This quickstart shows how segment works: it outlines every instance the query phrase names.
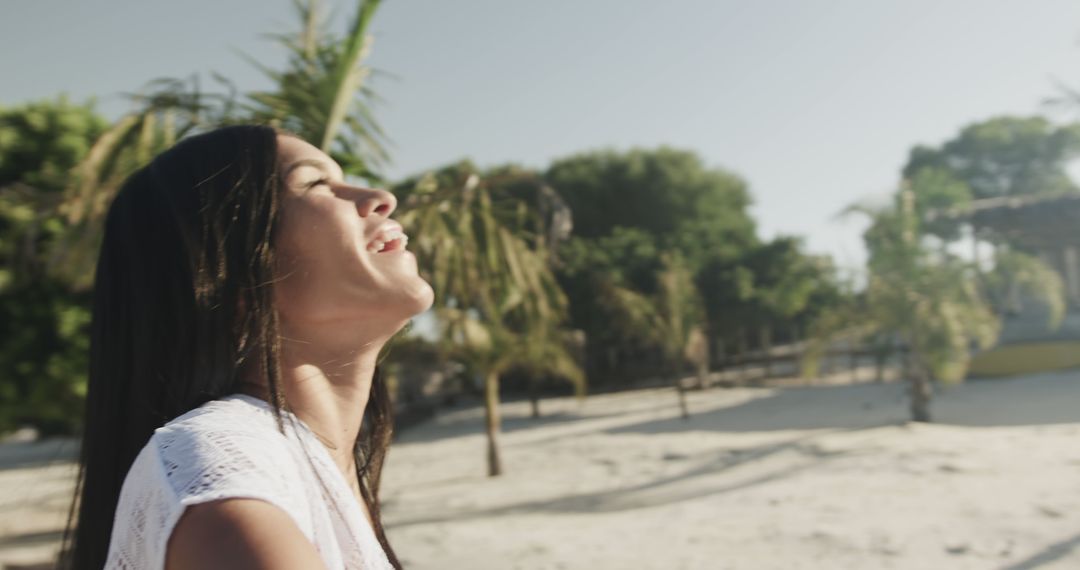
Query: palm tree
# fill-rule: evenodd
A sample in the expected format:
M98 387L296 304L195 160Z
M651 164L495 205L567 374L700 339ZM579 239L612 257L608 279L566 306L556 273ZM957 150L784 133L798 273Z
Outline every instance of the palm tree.
M804 368L813 372L826 346L839 338L872 339L879 349L887 352L897 343L907 349L902 367L908 382L913 421L930 421L931 379L956 383L966 377L973 347L986 348L997 340L1007 292L1021 289L1049 308L1048 326L1057 328L1065 314L1065 294L1061 278L1040 259L999 246L994 267L987 275L971 261L962 260L928 237L934 233L923 227L916 202L918 193L905 183L891 206L881 208L853 205L846 212L863 214L871 220L864 236L869 254L866 288L859 294L850 293L845 301L818 316L812 326L814 330L804 357Z
M270 122L293 132L329 154L340 163L347 174L379 180L379 167L390 159L384 145L385 134L373 116L372 105L379 100L366 81L374 71L364 63L370 54L374 38L367 31L382 0L361 0L346 34L340 38L330 36L326 30L319 0L293 0L297 15L304 25L299 35L283 34L272 36L289 52L289 63L284 71L277 71L247 58L274 82L274 90L247 94L248 103L244 105L251 121Z
M371 116L371 104L376 97L365 82L372 72L364 63L373 43L367 30L381 0L360 0L347 34L338 38L327 33L322 19L319 0L293 0L302 26L298 35L273 35L291 54L285 71L276 71L251 60L275 82L274 90L241 94L221 75L212 75L225 91L204 91L197 76L188 80L162 79L150 83L142 94L132 96L135 110L116 121L98 139L84 160L75 169L61 209L72 229L56 248L50 265L80 286L89 286L94 254L98 247L104 213L122 182L135 170L186 135L225 124L244 122L268 122L293 132L319 146L341 164L346 174L378 180L378 167L387 161L383 132Z
M403 213L398 219L414 238L413 245L422 270L436 291L435 316L442 330L442 346L448 357L461 361L483 378L486 419L488 475L497 476L503 472L498 443L501 421L499 411L499 376L515 366L558 376L573 383L579 396L584 395L584 377L558 328L565 314L566 300L550 269L540 241L529 239L521 230L510 226L493 201L489 186L466 164L421 178L404 199Z
M656 325L653 329L672 372L682 418L686 420L690 417L686 399L685 388L681 380L688 357L695 357L700 380L702 368L707 365L708 353L692 350L695 345L704 346L700 340L691 342L704 337L704 314L700 296L693 280L693 275L678 254L666 253L661 256L661 267L657 274L658 291L655 303Z
M601 277L597 287L602 293L597 301L609 306L609 312L621 319L623 328L634 332L645 344L659 348L677 395L682 419L690 418L685 391L681 379L688 361L697 365L700 382L703 369L707 364L708 356L704 341L704 309L691 273L678 253L665 253L660 256L660 266L655 272L656 293L648 295L619 284L609 277Z
M980 287L976 270L971 263L960 259L941 248L928 245L924 239L914 202L915 194L907 186L899 192L894 206L880 209L854 206L848 210L868 215L872 223L864 236L870 253L866 289L857 303L846 306L819 319L815 343L818 349L807 352L807 358L813 359L820 354L820 347L841 332L867 337L894 338L908 348L904 368L909 380L912 420L930 422L931 379L959 383L966 374L973 344L984 348L996 341L1001 323ZM1060 320L1060 309L1063 305L1060 284L1055 287L1052 280L1032 289L1054 308L1050 321ZM1020 264L1029 271L1024 278L1029 281L1048 278L1046 272L1031 267L1029 259Z

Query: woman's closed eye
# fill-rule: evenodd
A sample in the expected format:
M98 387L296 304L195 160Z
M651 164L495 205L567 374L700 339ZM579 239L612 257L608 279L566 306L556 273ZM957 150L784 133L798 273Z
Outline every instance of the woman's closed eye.
M306 189L310 189L316 186L326 184L328 185L330 181L328 177L322 177L306 184L304 187Z

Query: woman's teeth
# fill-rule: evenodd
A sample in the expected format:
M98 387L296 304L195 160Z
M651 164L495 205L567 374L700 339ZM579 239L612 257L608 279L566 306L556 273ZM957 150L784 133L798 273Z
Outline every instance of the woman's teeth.
M394 229L386 232L378 239L371 242L368 247L369 251L375 253L385 251L391 244L395 245L394 249L403 249L408 242L408 237L400 230Z

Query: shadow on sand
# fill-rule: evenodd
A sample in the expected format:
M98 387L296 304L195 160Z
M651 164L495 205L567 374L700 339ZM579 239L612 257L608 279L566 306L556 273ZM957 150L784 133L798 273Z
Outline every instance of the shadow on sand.
M1025 559L1000 569L1002 570L1033 570L1039 568L1068 556L1072 552L1080 545L1080 535L1077 535L1050 545L1041 551Z
M853 429L905 423L909 418L906 385L900 383L781 388L766 396L729 407L714 408L694 414L691 400L691 420L674 417L612 428L606 433L666 433L694 430L737 432L814 429ZM1008 379L977 379L950 386L938 386L931 407L934 424L978 427L1044 425L1080 422L1080 370Z
M46 544L54 544L62 539L63 531L58 529L57 531L47 531L5 536L0 538L0 548L24 547L41 545Z
M945 424L978 427L1044 425L1080 422L1080 370L1068 370L1006 379L974 379L941 391L934 403L935 419L940 423Z
M859 429L904 423L906 418L904 386L898 384L779 388L766 395L730 406L695 408L693 395L690 400L691 417L687 420L676 416L610 428L602 431L611 434L633 433L654 434L702 430L738 433L768 431L830 429Z
M478 408L471 414L448 421L429 421L396 433L395 442L408 443L419 443L465 436L472 436L484 433L484 417L482 409ZM552 425L570 425L589 422L602 418L612 418L632 413L628 410L602 415L586 415L564 412L546 413L537 418L518 416L502 416L500 432L506 434Z
M532 500L494 508L449 512L441 515L406 518L388 523L387 528L395 528L452 521L456 522L518 514L557 513L591 514L609 512L620 512L700 499L706 497L725 494L788 478L832 460L856 452L828 450L816 444L814 440L828 434L856 430L830 430L751 447L716 450L702 462L687 470L634 485L588 493L581 493L555 499ZM796 465L786 464L770 471L732 481L708 482L702 481L742 466L761 462L781 453L793 453L800 457ZM441 509L424 509L425 512L437 512Z
M504 417L502 432L509 434L538 427L560 425L559 434L545 439L528 439L528 445L592 433L619 434L623 433L654 434L702 430L737 433L790 430L859 429L906 423L910 418L906 383L889 383L775 388L747 401L735 398L725 402L723 389L689 393L690 419L685 421L678 415L674 391L658 390L648 407L639 406L602 414L555 413L536 419L525 417ZM1080 371L1066 371L1006 379L974 379L958 385L936 387L931 409L935 424L979 427L1041 425L1080 423ZM403 442L423 442L483 433L483 413L478 408L469 413L406 430L399 439ZM652 418L640 422L642 412L651 412ZM665 417L656 419L656 411Z
M71 462L77 459L79 445L77 440L68 438L49 438L44 440L29 442L16 442L0 443L0 470L43 467L51 465Z

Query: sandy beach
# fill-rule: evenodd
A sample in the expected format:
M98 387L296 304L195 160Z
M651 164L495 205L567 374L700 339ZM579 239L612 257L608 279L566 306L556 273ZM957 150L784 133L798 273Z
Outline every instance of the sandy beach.
M384 476L384 517L392 541L408 569L431 569L989 569L1012 570L1080 567L1080 373L1068 372L1017 379L972 381L940 391L935 402L936 425L908 424L904 386L895 383L812 387L719 389L690 393L691 420L680 419L673 390L656 389L592 396L582 404L572 398L544 400L542 419L530 419L527 401L505 404L502 444L506 474L493 480L485 477L481 407L450 410L402 434L391 451ZM0 562L40 561L54 547L70 491L71 468L54 443L6 444L0 462Z

